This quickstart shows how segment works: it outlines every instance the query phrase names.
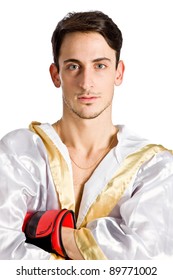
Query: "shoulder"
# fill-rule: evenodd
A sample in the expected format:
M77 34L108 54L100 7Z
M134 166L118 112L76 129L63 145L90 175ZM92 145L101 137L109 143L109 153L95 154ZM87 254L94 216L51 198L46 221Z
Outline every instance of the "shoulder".
M116 150L118 151L116 151L119 157L120 161L123 161L125 158L134 154L139 154L139 157L145 157L149 159L149 160L150 161L146 160L146 165L149 166L156 163L157 162L164 162L168 161L169 163L172 162L173 158L173 151L169 150L161 145L157 144L159 143L154 143L148 139L143 137L127 127L123 125L119 125L118 128L118 144Z
M18 129L10 132L3 137L0 142L0 147L1 151L3 150L6 152L12 152L16 154L20 154L27 153L32 150L33 152L37 151L37 153L39 149L45 149L44 146L44 145L40 137L35 133L29 130L29 129L24 128L22 129Z
M122 125L117 125L118 129L117 140L118 138L118 144L116 148L116 151L117 157L120 163L128 156L134 153L135 153L150 143L151 142L147 139L139 135L132 130L127 127L128 126Z
M17 129L12 131L8 133L4 136L2 137L1 142L2 143L9 145L9 144L11 145L15 145L22 142L25 146L25 143L27 143L31 141L35 138L36 134L29 130L30 129L24 128L20 128L22 129ZM27 141L27 142L24 141L28 140Z
M159 172L159 170L170 170L170 171L173 175L173 151L167 149L161 146L159 146L163 148L158 150L155 154L154 153L150 160L146 161L144 165L143 163L142 170L147 170L153 168ZM153 147L157 149L158 147L157 145L153 145Z
M13 139L15 139L21 137L32 137L30 136L34 133L33 132L26 128L19 128L21 129L17 129L9 132L5 135L2 137L1 141L9 141Z
M148 160L143 163L139 169L137 173L136 182L137 186L139 185L144 186L148 186L150 187L151 185L158 188L160 185L160 189L164 189L166 190L167 188L173 190L172 188L173 182L173 153L163 147L163 150L161 150L156 153ZM154 144L153 147L155 147Z

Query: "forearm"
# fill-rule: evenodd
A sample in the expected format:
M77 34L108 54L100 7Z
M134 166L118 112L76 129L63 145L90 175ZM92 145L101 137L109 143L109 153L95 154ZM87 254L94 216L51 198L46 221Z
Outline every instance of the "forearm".
M84 259L77 246L75 240L74 233L74 229L65 227L63 227L62 230L62 239L63 245L67 254L70 259L77 260L82 260Z

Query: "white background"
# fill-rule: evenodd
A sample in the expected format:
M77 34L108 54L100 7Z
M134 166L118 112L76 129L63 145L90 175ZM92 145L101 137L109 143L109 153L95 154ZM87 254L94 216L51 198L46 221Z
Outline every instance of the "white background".
M31 121L48 122L52 123L61 117L61 90L57 90L52 83L49 74L49 66L52 62L51 36L57 22L69 12L74 11L100 10L108 14L118 25L122 31L124 40L121 57L124 61L126 68L123 84L115 90L113 117L114 123L125 123L136 132L148 138L169 148L173 149L172 106L173 84L173 21L171 1L167 0L91 0L84 1L78 0L48 0L1 0L0 5L0 138L5 134L14 129L28 126Z

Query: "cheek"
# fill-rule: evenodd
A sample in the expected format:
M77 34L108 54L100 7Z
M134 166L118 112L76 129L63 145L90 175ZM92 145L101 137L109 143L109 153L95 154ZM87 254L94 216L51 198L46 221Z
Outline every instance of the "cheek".
M104 75L99 79L99 83L97 84L99 84L104 88L111 89L109 88L114 88L115 82L115 77L111 72L110 74Z
M77 83L77 79L74 78L69 75L62 75L61 78L61 85L66 88L70 88L76 85Z

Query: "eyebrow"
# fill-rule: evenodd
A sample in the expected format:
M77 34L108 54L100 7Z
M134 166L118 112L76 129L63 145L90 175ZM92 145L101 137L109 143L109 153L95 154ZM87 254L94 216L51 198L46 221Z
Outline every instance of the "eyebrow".
M93 59L92 62L94 62L105 61L105 60L110 62L112 60L106 57L101 57L99 58ZM70 59L64 60L64 63L72 62L76 63L80 63L81 61L77 59L71 58Z

